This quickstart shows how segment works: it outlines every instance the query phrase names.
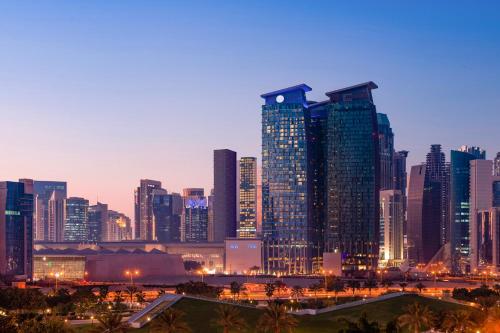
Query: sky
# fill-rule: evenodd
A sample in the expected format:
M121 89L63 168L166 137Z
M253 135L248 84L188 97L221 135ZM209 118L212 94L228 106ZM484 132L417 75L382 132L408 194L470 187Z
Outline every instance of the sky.
M408 165L423 162L431 144L440 143L446 152L465 144L483 147L491 159L500 148L500 3L493 1L210 1L87 0L60 1L0 1L0 150L0 180L26 178L67 181L69 194L108 203L111 208L133 216L133 192L141 178L160 180L168 191L180 191L186 187L204 187L208 192L213 183L213 149L227 148L237 151L238 156L260 156L261 94L301 83L312 86L310 100L324 100L325 92L372 80L380 87L373 92L378 112L387 113L394 129L396 149L410 150Z

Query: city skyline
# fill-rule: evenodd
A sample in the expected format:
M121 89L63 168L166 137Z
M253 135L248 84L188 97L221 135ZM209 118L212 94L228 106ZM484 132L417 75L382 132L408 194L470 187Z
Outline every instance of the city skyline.
M28 2L21 6L0 4L0 26L8 33L0 37L5 52L0 55L1 76L7 87L0 92L0 111L10 123L0 135L3 151L9 158L0 171L1 178L15 181L22 178L68 182L68 196L84 197L94 204L98 200L133 218L133 191L140 179L158 179L169 192L178 192L187 187L203 187L208 194L213 184L212 155L213 149L228 148L243 156L256 156L260 165L260 94L304 82L316 88L310 97L320 100L320 92L371 80L381 87L374 92L378 112L389 114L398 143L395 148L409 150L408 166L423 162L429 145L440 143L448 161L450 151L464 144L480 146L488 152L488 159L494 158L500 136L491 120L499 110L495 79L500 72L495 56L499 50L498 4L473 4L451 8L445 4L434 4L432 9L416 5L367 4L364 8L321 2L316 6L255 3L247 6L228 4L217 6L161 5L154 10L143 4L109 2L105 5L90 3L81 6ZM303 45L322 45L324 52L312 53ZM275 21L274 13L286 14L291 20ZM7 144L21 132L25 134L13 145ZM465 96L482 96L472 103ZM372 61L367 61L364 53L369 51ZM324 45L332 37L337 42ZM475 42L471 49L466 42Z

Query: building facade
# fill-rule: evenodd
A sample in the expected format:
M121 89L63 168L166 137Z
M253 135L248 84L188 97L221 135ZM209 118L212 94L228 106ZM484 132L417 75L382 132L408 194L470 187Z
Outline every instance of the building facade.
M403 261L403 235L404 213L405 198L400 190L382 190L380 193L380 244L379 242L380 260L384 266L394 266Z
M58 192L58 196L65 199L67 195L67 183L58 181L39 181L35 180L33 185L34 191L34 234L35 240L41 240L39 241L48 240L55 241L54 237L55 233L54 226L49 226L49 201L52 196L54 191Z
M140 186L135 191L135 233L136 239L150 241L154 239L156 235L153 212L153 196L152 194L155 189L161 189L162 186L160 181L145 179L140 179Z
M0 274L6 276L24 276L30 278L32 275L33 264L32 260L33 256L33 181L29 180L22 180L18 182L0 182Z
M226 237L237 237L237 165L236 152L226 149L214 150L214 236L214 241L219 242L223 242Z
M184 242L208 242L208 209L207 200L204 194L204 190L201 188L189 188L183 190L184 210L183 216Z
M108 230L106 237L108 238L103 241L114 242L128 240L132 240L133 238L131 223L131 219L122 213L116 211L110 210L108 212L108 220L107 224L108 224L107 230Z
M107 239L108 229L108 206L109 205L97 202L96 205L89 206L88 211L88 234L87 241L92 242L99 242Z
M395 188L394 187L394 134L391 127L390 122L386 114L380 113L377 114L378 128L379 138L380 160L380 186L381 190L386 190Z
M180 214L175 214L174 209L173 196L167 193L167 191L162 189L155 189L153 192L153 212L156 234L155 239L162 243L171 242L180 242Z
M64 240L64 228L65 222L64 218L66 194L62 191L53 191L51 196L48 202L48 236L47 241L60 242Z
M64 224L64 241L70 241L87 242L89 233L88 219L88 215L89 201L83 198L75 197L72 197L65 199Z
M496 176L500 176L500 152L498 152L494 160L494 175Z
M238 238L255 238L257 233L257 159L254 157L242 157L239 162L240 172L239 201L239 215L238 234Z

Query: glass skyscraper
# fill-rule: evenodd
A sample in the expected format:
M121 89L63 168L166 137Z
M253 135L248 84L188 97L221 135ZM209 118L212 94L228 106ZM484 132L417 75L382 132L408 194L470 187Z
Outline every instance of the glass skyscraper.
M183 225L182 229L183 235L183 240L186 242L208 242L208 209L207 200L204 194L204 190L201 188L188 188L183 190Z
M362 84L326 93L330 99L328 119L327 214L325 233L325 248L327 252L340 252L342 256L343 269L348 271L355 270L375 270L378 264L379 246L379 213L380 169L379 138L376 108L374 104L371 91L378 87L372 81Z
M77 197L70 197L65 200L64 231L64 241L73 241L84 242L88 241L89 230L88 223L88 215L89 201L85 199Z
M394 134L391 127L389 120L386 114L379 113L377 114L378 126L379 138L380 160L380 186L381 190L393 189L394 183L394 179L393 175L394 169L393 165L394 161Z
M0 274L10 276L24 276L31 277L32 273L33 224L33 183L29 180L23 180L19 182L0 182Z
M89 206L88 211L88 234L87 241L92 242L98 242L106 240L108 238L107 234L108 232L107 228L108 224L108 205L99 202L95 205Z
M239 201L239 215L238 238L256 238L256 229L257 225L256 223L257 201L257 161L255 157L242 157L239 162L240 172Z
M168 242L180 242L180 215L174 213L173 196L167 193L167 191L162 189L156 189L152 191L153 199L153 213L156 233L155 238L157 241L165 243Z
M58 192L57 196L65 199L67 196L67 182L51 181L39 181L35 180L33 186L34 190L33 194L34 196L34 236L36 240L47 241L56 241L56 236L57 232L54 225L50 226L49 207L49 203L54 191Z

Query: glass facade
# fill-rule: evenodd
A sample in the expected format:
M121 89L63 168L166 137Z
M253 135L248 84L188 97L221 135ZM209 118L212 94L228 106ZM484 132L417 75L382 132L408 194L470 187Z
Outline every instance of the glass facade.
M99 242L103 240L107 239L108 206L107 204L97 203L97 205L90 206L88 210L88 235L87 240L90 242Z
M34 280L49 279L55 279L57 273L57 278L61 280L81 280L85 279L85 272L86 256L58 255L52 255L48 256L36 255L34 259L34 267L33 278Z
M380 172L379 139L376 109L372 99L371 90L377 87L373 82L364 84L332 92L327 94L330 99L328 122L328 155L327 224L325 230L325 248L327 252L340 252L342 256L343 269L348 271L355 270L376 269L378 264L379 246L379 208Z
M49 181L35 181L33 183L34 206L35 210L34 215L34 223L35 227L34 230L35 236L34 234L35 240L56 241L55 230L50 224L49 209L49 201L52 196L54 191L59 192L63 199L67 197L67 182Z
M65 222L64 229L64 241L75 241L84 242L88 241L89 228L88 225L88 213L89 201L85 199L76 197L71 197L65 200L65 214L64 218Z
M5 275L24 275L31 276L32 272L33 224L33 194L28 191L24 182L0 182L0 256L0 274Z
M393 189L394 182L393 175L394 170L393 166L394 146L394 134L391 127L389 120L386 114L378 113L377 116L379 138L380 160L380 186L381 190Z
M197 198L189 198L185 200L185 209L184 213L185 225L185 242L208 242L208 210L207 201L205 197L199 197Z
M166 192L168 191L158 189L153 191L153 212L156 234L156 239L160 242L180 242L180 215L174 214L173 207L173 197Z
M494 181L493 184L493 207L500 207L500 181Z
M256 226L257 190L257 161L255 157L242 157L239 162L240 172L239 203L239 215L238 238L256 238Z

